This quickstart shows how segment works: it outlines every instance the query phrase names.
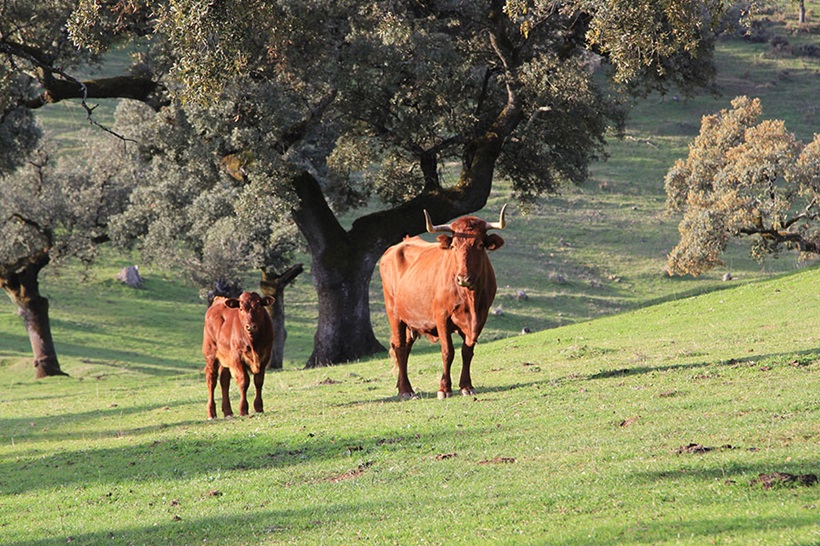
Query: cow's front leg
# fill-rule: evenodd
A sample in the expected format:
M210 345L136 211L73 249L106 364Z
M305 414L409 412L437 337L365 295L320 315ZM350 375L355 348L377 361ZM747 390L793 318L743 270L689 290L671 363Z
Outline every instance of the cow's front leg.
M439 399L448 398L452 396L451 367L454 357L454 349L451 334L447 333L440 336L443 367L439 390L437 394Z
M214 396L215 392L215 388L218 380L218 374L219 364L215 358L208 358L206 361L205 371L206 379L206 383L208 394L207 409L208 419L212 419L216 418L216 409Z
M222 411L224 417L232 417L233 414L229 396L229 389L231 378L231 372L229 368L220 366L219 378L222 394Z
M253 378L254 378L255 393L254 404L254 411L257 413L263 413L263 409L262 390L264 382L265 376L265 372L264 368L258 373L254 374Z
M471 376L470 367L474 352L475 344L470 344L465 341L462 347L462 367L459 386L462 395L475 395L476 392L471 382Z

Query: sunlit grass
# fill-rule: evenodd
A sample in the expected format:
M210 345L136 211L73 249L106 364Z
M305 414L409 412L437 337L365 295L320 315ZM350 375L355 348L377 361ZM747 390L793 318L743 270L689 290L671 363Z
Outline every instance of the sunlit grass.
M816 453L820 421L820 332L819 269L815 269L534 334L480 343L474 365L478 396L436 400L438 354L426 351L412 354L409 371L422 399L398 402L386 355L364 362L314 370L290 369L268 375L265 391L267 413L249 418L205 420L205 387L196 345L202 310L187 305L185 288L145 273L162 298L128 290L111 305L108 294L91 292L81 299L82 287L65 287L54 298L97 310L96 317L65 326L71 332L118 322L122 308L143 304L146 312L127 321L145 346L134 355L150 354L167 333L180 338L137 366L105 355L88 362L79 354L65 354L63 364L73 377L36 381L22 358L1 357L0 415L3 424L0 451L0 540L5 544L48 544L74 541L85 544L284 543L347 543L365 539L378 543L598 544L618 542L699 544L711 541L748 544L811 543L818 538L818 486L768 489L750 484L761 472L818 473ZM115 334L86 339L87 351L110 351ZM153 318L177 306L175 327ZM711 449L704 453L678 453L692 442Z

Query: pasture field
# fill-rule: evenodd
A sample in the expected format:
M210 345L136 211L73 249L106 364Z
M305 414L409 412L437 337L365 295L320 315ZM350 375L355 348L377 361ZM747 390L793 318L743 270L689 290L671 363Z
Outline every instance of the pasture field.
M203 306L175 281L146 273L147 290L133 291L106 279L78 285L65 282L51 294L56 329L73 342L57 344L70 378L33 379L17 317L7 311L0 316L4 344L0 359L0 538L2 545L103 544L422 544L817 544L820 540L820 485L752 483L762 474L820 475L820 268L814 268L571 325L479 344L473 368L478 395L438 401L435 396L440 360L434 345L420 341L410 361L411 378L422 398L399 402L386 354L368 361L312 370L290 368L268 375L265 390L266 413L250 417L207 421L200 344Z
M768 484L777 471L794 476L820 473L820 267L786 254L761 266L749 258L745 245L731 243L725 267L697 278L664 276L665 254L677 243L677 218L664 214L663 175L698 132L701 116L725 108L738 93L761 97L765 118L780 118L805 142L818 130L819 59L773 53L769 45L721 40L717 50L721 96L650 98L635 105L623 140L611 139L608 162L593 166L591 181L540 201L528 209L510 205L504 247L492 254L500 290L475 355L473 377L479 395L439 401L435 395L440 367L439 347L420 340L410 358L410 378L421 399L399 402L386 353L365 361L309 371L302 368L311 350L317 308L307 269L285 293L288 335L284 371L268 374L265 390L266 414L207 422L201 339L204 307L195 290L174 274L140 263L147 289L134 291L112 279L120 268L140 261L109 249L89 273L74 265L41 274L41 288L51 303L52 328L62 368L72 376L34 381L26 333L8 298L0 298L0 545L101 544L467 544L820 544L820 485ZM66 103L39 112L48 132L69 154L83 145L84 111ZM389 334L377 272L371 286L372 321L378 338L386 344ZM816 26L797 33L782 19L773 27L795 46L817 42ZM503 202L515 203L509 186L500 182L480 216L494 220ZM109 122L114 105L105 103L97 110L100 121ZM250 272L246 284L253 289L259 278ZM811 16L819 2L806 1Z

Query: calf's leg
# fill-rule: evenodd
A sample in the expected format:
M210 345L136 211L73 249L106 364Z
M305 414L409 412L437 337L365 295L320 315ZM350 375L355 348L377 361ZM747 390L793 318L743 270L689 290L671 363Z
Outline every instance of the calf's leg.
M222 394L222 411L224 417L231 417L233 414L229 396L229 388L231 377L231 372L229 368L225 367L220 367L219 378Z
M247 371L241 364L235 375L235 379L240 392L240 416L247 416L249 413L249 404L247 398L247 393L250 383Z
M262 389L264 382L265 376L265 372L264 368L258 373L254 374L253 378L254 380L255 391L254 406L254 411L257 413L262 413L263 411Z
M206 383L208 394L207 409L208 419L214 419L216 416L216 409L214 397L215 388L217 383L218 371L219 365L215 358L207 358L205 367Z

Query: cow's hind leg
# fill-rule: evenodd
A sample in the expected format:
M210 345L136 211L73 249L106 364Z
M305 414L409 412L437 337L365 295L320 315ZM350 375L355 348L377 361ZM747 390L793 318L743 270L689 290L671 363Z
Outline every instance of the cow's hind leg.
M219 364L215 358L208 358L206 361L205 371L206 379L206 383L208 394L207 409L208 419L214 419L216 416L216 408L214 396L218 376Z
M229 368L222 366L219 372L219 380L222 392L222 411L224 417L232 417L233 414L229 396L229 389L231 377L231 372Z
M394 363L394 369L396 369L398 374L397 381L397 388L401 399L410 399L415 397L415 393L408 378L407 367L410 350L414 341L414 337L403 322L395 325L391 325L392 332L390 353Z
M476 392L472 384L470 367L474 352L475 344L470 344L465 341L462 346L462 366L459 386L462 395L474 395Z
M263 409L262 390L264 382L265 376L265 371L263 368L260 372L253 375L255 389L254 408L255 413L263 413Z

